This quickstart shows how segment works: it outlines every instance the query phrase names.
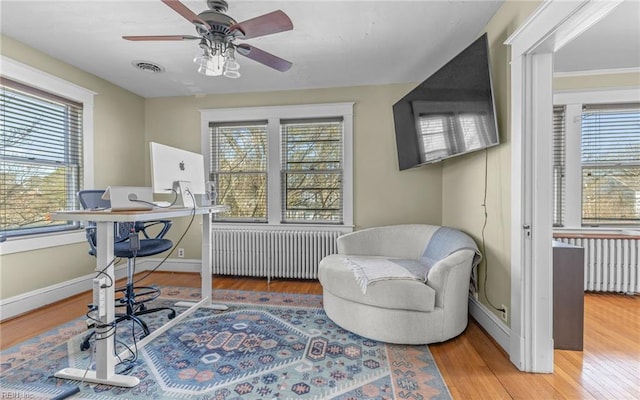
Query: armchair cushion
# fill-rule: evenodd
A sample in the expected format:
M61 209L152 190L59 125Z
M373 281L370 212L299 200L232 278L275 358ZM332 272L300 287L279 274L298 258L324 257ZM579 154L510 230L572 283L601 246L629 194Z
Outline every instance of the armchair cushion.
M319 279L325 289L331 291L334 295L354 302L382 308L411 310L427 312L433 311L435 303L435 290L417 279L397 280L381 280L371 284L364 294L359 284L354 278L353 272L344 259L343 255L335 254L327 256L320 262Z

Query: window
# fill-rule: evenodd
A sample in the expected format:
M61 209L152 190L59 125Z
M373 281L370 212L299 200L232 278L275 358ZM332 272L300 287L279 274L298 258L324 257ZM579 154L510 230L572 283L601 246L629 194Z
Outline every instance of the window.
M343 129L342 118L320 120L316 119L281 121L282 163L281 177L282 199L282 222L323 222L342 223L342 187Z
M0 78L0 109L2 124L2 164L0 165L1 187L0 201L3 206L0 215L0 226L4 235L22 234L70 228L74 228L78 225L74 222L58 221L51 221L46 217L51 210L66 209L74 209L76 204L75 195L82 186L82 105L45 92L40 91L5 78Z
M604 224L636 224L640 222L640 104L612 104L608 105L584 105L582 115L582 216L583 224L595 225Z
M553 226L559 227L563 225L565 209L564 193L565 189L565 121L566 107L563 105L558 105L553 107L553 128L554 132L553 139L553 194L554 198L553 209Z
M554 225L567 227L617 225L626 226L640 224L640 103L601 103L581 104L554 107Z
M238 221L257 222L267 222L267 216L267 132L267 121L218 124L211 124L211 173L216 186L217 200L220 204L228 205L231 209L226 218Z
M234 222L276 224L315 224L352 225L351 147L352 104L334 104L213 110L203 110L202 115L204 141L207 145L211 179L215 182L218 202L230 206L232 211L216 217L218 222Z
M83 235L63 235L54 240L45 241L33 235L62 231L77 230L78 223L48 220L48 215L52 210L76 208L76 192L85 185L93 185L93 164L82 156L92 147L93 93L62 80L2 56L3 70L0 79L0 123L1 127L0 150L0 225L0 253L3 254L83 241ZM3 242L7 238L20 239Z

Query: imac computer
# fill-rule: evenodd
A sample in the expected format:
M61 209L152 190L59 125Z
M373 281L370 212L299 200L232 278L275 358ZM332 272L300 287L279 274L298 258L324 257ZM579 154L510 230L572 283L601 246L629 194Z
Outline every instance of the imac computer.
M205 182L204 159L201 154L191 152L177 148L151 142L150 147L151 171L152 184L153 192L158 194L175 192L182 201L182 206L191 208L197 206L195 200L197 195L206 195Z

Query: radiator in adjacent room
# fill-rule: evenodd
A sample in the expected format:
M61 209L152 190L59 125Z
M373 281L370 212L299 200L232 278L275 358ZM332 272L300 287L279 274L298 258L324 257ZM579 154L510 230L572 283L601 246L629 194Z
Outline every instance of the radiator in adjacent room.
M325 256L337 253L336 239L344 232L336 231L281 230L248 230L212 229L212 266L214 274L267 277L268 278L285 278L316 279L319 261Z
M634 237L626 237L622 235L602 235L602 237L595 237L591 235L578 234L573 237L563 233L561 237L555 237L556 240L585 248L584 249L585 267L585 291L635 293L640 293L640 238Z

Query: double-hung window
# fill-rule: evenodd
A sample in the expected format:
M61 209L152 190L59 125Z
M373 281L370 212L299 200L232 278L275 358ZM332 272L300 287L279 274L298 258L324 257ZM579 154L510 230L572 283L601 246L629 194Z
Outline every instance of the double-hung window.
M211 123L210 148L210 181L215 185L217 201L221 204L228 205L231 209L226 218L236 221L255 222L267 222L267 196L268 168L267 162L268 140L267 121L244 121L246 122Z
M284 120L280 121L282 146L281 159L282 221L289 223L295 222L302 223L308 222L321 223L342 223L343 175L343 119L337 118L293 120Z
M582 216L583 224L593 225L608 224L640 224L640 104L605 104L591 105L587 104L583 106L581 135L582 141Z
M565 140L566 136L565 131L565 123L566 109L565 105L556 105L553 109L553 128L554 132L553 139L553 194L554 198L553 207L553 225L558 227L563 225L565 212L565 198L564 194L565 188Z
M210 169L210 178L215 185L218 203L230 206L231 211L215 217L217 222L262 223L273 225L297 224L332 225L352 225L352 163L351 156L352 104L341 103L301 106L263 107L202 111L203 141L208 149L206 155Z
M1 80L0 103L2 131L2 164L0 165L1 189L0 201L2 205L0 220L3 233L7 235L75 228L76 223L63 221L50 221L47 216L52 210L73 209L75 205L75 195L82 186L83 173L82 168L82 105L72 101L2 78Z
M3 74L0 78L0 238L4 240L10 237L26 238L30 235L78 229L78 222L52 221L48 216L52 211L77 208L76 193L86 184L91 184L92 164L85 161L85 128L91 126L93 93L47 74L40 72L9 59L3 57ZM40 246L25 245L22 249L36 248Z
M631 102L625 103L585 103L554 106L554 225L575 228L582 226L627 226L640 224L640 104Z

